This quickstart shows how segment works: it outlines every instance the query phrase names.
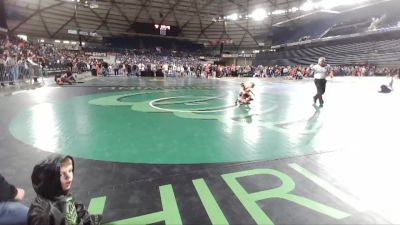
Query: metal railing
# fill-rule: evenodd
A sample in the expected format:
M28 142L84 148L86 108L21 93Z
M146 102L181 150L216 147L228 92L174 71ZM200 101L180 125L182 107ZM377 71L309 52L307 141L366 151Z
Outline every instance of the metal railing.
M36 82L44 82L43 77L46 73L46 70L41 68L38 64L27 62L20 63L16 65L10 65L0 64L0 80L1 86L3 86L7 84L12 85L22 82L27 82L31 83Z

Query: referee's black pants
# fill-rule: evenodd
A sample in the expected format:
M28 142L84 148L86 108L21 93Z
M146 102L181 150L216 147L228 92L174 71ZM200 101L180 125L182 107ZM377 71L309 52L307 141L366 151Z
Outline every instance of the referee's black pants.
M321 105L325 104L324 103L322 96L325 93L326 83L327 82L326 79L315 79L314 82L316 86L317 90L317 93L314 97L314 101L315 103L317 99L319 100L319 104Z

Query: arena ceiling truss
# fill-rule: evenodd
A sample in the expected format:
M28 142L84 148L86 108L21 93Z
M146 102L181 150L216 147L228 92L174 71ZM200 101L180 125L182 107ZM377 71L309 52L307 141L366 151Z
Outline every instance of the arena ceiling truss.
M246 49L255 49L269 44L268 36L273 24L299 16L302 12L288 14L272 15L261 21L254 21L250 19L226 20L220 21L216 19L235 13L243 15L248 14L259 7L269 11L299 7L306 0L96 0L90 0L86 5L84 0L77 1L69 0L4 0L7 14L7 22L9 30L16 34L25 34L45 38L65 40L78 40L77 35L69 34L67 30L78 30L90 33L96 33L99 37L83 36L84 41L94 41L102 37L114 37L139 35L132 30L132 26L136 22L177 26L182 32L177 38L185 39L212 46L217 46L222 42L226 43L224 47L237 50Z

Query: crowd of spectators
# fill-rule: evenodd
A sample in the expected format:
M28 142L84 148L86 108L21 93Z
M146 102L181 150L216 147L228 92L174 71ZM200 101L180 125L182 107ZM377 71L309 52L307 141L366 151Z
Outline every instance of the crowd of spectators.
M310 72L310 66L299 65L295 66L264 66L260 65L252 69L255 77L276 77L283 76L289 79L301 79L304 77L311 77L312 75ZM373 66L358 65L356 66L332 66L333 74L336 76L360 76L358 77L367 76L373 76L377 75L381 76L400 75L400 69L398 68L381 67Z
M237 65L217 65L211 60L203 57L198 54L192 54L189 52L181 52L171 51L167 53L163 52L147 50L115 50L105 53L114 55L113 62L107 62L102 59L85 53L96 51L92 49L74 50L67 50L52 45L41 43L31 43L18 38L0 38L0 80L3 86L5 81L9 81L11 85L15 80L29 76L31 66L35 65L45 74L49 70L56 68L66 72L67 67L74 73L90 70L93 76L109 76L113 75L122 76L153 76L168 77L166 76L179 77L189 76L196 77L230 77L234 76L255 77L284 77L288 79L299 79L312 76L308 65L285 66L273 65L261 65L255 66L247 65L243 66ZM395 75L399 74L399 69L371 66L358 65L354 66L333 66L332 68L335 76L361 76L384 75Z
M0 39L0 74L1 86L7 81L12 85L16 80L21 79L30 78L37 76L42 72L44 76L48 70L57 68L62 71L66 67L70 66L72 68L75 64L75 67L88 58L83 53L78 51L71 51L40 43L34 43L25 41L15 37L4 37Z

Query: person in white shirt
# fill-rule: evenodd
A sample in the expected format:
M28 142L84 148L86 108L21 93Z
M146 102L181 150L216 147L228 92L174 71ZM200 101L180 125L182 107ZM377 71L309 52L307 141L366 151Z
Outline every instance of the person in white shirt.
M318 64L316 65L311 66L311 73L314 74L314 82L316 86L317 92L317 93L313 98L314 105L316 105L317 98L319 101L319 106L323 108L324 101L322 97L322 96L325 92L326 86L326 78L328 75L333 76L330 65L326 64L326 60L323 56L318 59Z

